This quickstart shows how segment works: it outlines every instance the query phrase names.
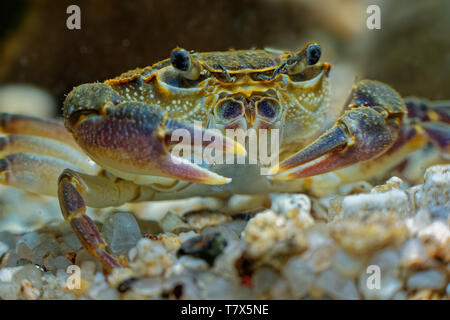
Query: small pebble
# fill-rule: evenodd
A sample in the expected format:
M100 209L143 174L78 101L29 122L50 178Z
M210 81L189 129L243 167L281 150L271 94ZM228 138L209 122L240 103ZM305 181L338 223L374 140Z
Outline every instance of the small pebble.
M307 195L303 194L276 194L270 196L272 204L271 209L275 212L285 215L292 219L297 223L298 227L302 229L306 229L310 227L314 224L314 220L310 214L311 208L311 201Z
M42 274L43 274L36 266L32 264L28 264L15 273L14 273L13 277L13 281L17 281L18 283L22 283L23 279L31 283L34 288L40 289L42 285Z
M253 284L255 293L259 296L261 296L267 293L278 279L280 279L280 277L273 269L265 267L261 267L263 268L260 268L253 274L252 279Z
M77 251L81 249L82 247L82 245L79 240L77 236L73 232L69 232L63 236L63 238L66 243L73 251Z
M50 256L54 257L61 254L60 248L59 247L59 243L52 237L43 237L42 242L36 247L33 250L32 262L35 264L40 265L44 265L44 259L49 256Z
M326 270L320 274L315 282L315 286L325 291L329 295L334 298L340 299L351 300L359 299L359 295L354 281L343 277L338 274L333 270Z
M200 235L192 238L183 243L177 253L177 256L189 255L200 258L204 260L210 265L212 266L215 260L222 252L227 245L227 241L221 233L217 232L213 232Z
M288 261L282 272L287 281L291 291L292 297L295 299L301 299L306 295L314 281L314 267L312 263L303 261L299 258L293 258Z
M28 259L31 260L33 255L33 249L34 249L41 243L42 237L41 235L36 232L30 232L21 237L19 241L17 242L16 247L16 253L22 258Z
M176 215L169 211L166 214L161 220L160 223L161 228L166 232L177 233L186 232L193 229L190 225L185 222L177 215Z
M420 239L416 238L411 238L404 244L401 250L401 261L402 265L406 266L417 265L422 265L429 257L425 247L423 243Z
M53 259L53 265L56 270L61 270L59 269L66 270L69 265L72 265L72 262L67 259L66 257L62 256L57 256L57 257Z
M98 272L97 272L94 277L92 285L90 287L88 294L92 299L99 300L116 300L120 298L119 293L119 292L114 289L109 287L105 279L105 277L102 273Z
M359 288L361 292L365 299L372 300L384 300L393 299L394 295L403 287L403 283L398 279L394 277L388 275L384 276L382 271L380 274L379 287L376 287L377 282L372 278L377 275L374 273L362 273L359 280Z
M336 252L333 258L333 268L342 276L350 278L354 278L358 277L363 265L363 261L354 256L347 254L345 251L341 250Z
M162 293L162 279L158 278L144 278L133 282L132 287L133 290L147 297L151 297L158 296Z
M429 270L425 271L418 272L409 277L407 281L407 285L408 289L422 289L427 288L432 289L439 290L444 288L446 284L446 277L444 273L440 271L436 270Z
M8 246L10 248L14 248L16 242L14 238L15 238L15 235L9 232L5 231L0 231L0 242L2 242Z
M136 246L138 240L142 238L141 232L133 214L126 212L118 212L109 217L104 224L102 228L102 233L111 253L116 254L127 254L130 249Z
M394 300L405 300L407 299L407 295L405 291L401 290L402 291L398 291L392 298Z

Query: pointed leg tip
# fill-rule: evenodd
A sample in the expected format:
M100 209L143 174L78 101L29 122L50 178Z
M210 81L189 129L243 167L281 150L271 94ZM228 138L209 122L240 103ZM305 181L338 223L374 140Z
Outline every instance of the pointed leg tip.
M238 155L244 155L244 157L247 153L247 152L244 146L243 146L239 143L235 143L234 153Z
M233 180L230 178L225 177L215 174L213 175L211 175L206 179L202 181L201 182L205 184L214 185L223 185L228 184Z
M284 172L282 169L280 173L280 171L276 171L272 174L268 176L268 179L274 181L286 181L306 177L306 174L304 177L301 170L295 168L292 170L285 170Z
M270 168L269 169L267 173L268 179L273 180L278 180L277 178L279 174L280 168L279 164L275 164Z

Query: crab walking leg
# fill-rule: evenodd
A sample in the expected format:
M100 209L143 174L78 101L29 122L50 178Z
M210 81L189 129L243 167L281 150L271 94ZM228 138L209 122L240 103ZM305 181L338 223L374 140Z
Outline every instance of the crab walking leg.
M390 149L400 137L403 118L407 115L407 110L401 97L390 87L380 82L368 80L364 80L354 85L343 115L337 120L336 124L308 146L272 168L271 169L269 178L275 180L288 180L313 176L336 170L364 161L375 159Z
M80 170L78 167L71 163L60 159L41 155L26 153L18 153L8 155L0 160L0 183L6 185L41 194L53 196L57 196L57 185L58 177L64 169L69 168L76 170Z
M11 134L16 134L36 136L53 139L62 142L78 149L79 147L74 140L71 134L66 129L62 123L56 120L44 119L36 117L23 115L4 113L0 113L0 133Z
M450 101L437 101L431 102L416 98L406 98L405 103L408 110L408 117L417 120L417 125L431 141L433 141L440 149L446 153L450 153Z
M121 267L119 263L109 254L105 251L105 242L94 222L85 214L86 210L86 204L92 207L100 207L117 206L123 203L136 199L140 194L140 187L128 181L120 180L113 181L105 177L91 176L83 174L70 170L65 170L61 175L58 182L58 196L63 216L70 224L83 246L89 253L100 261L106 270L110 270Z
M0 137L0 157L4 157L11 154L22 153L30 153L60 159L72 164L80 168L85 172L90 174L94 174L100 171L100 168L90 159L79 151L68 145L55 140L32 136L20 135L10 135L8 136Z

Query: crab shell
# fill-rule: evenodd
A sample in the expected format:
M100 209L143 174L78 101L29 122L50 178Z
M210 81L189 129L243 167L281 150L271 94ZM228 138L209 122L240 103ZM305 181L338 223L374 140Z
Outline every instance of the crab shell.
M259 75L271 76L280 65L280 57L264 50L237 50L235 51L196 53L192 55L205 70L198 80L188 80L175 70L168 59L162 61L144 69L137 69L105 82L127 100L135 100L159 106L166 112L168 117L189 123L200 121L209 128L221 129L236 128L231 122L217 114L216 110L218 103L228 97L242 97L246 102L241 114L242 129L256 128L280 128L283 139L282 144L295 143L295 148L306 144L332 124L341 111L340 108L328 109L330 88L329 73L332 64L321 63L305 68L304 72L295 75L281 74L269 81L258 80ZM268 119L262 115L258 115L252 97L257 100L265 96L274 99L280 107L275 119ZM235 79L232 83L226 80L224 69Z

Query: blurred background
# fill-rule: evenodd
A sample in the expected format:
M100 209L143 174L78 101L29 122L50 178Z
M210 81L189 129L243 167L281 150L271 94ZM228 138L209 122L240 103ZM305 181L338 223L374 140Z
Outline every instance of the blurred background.
M144 0L124 1L102 0L91 1L59 0L1 0L0 5L0 111L27 113L50 117L59 115L64 96L75 86L87 82L102 81L134 68L150 65L169 56L171 49L177 46L203 51L272 47L282 49L298 49L307 41L318 40L323 48L323 61L333 62L333 102L340 103L348 93L351 85L356 79L367 78L376 79L389 83L403 95L414 95L432 99L449 99L450 68L450 0L398 0L394 1L360 0L175 0ZM367 6L377 4L381 10L381 30L369 30L366 26ZM65 11L73 3L81 8L81 30L69 30L65 24L70 15Z

